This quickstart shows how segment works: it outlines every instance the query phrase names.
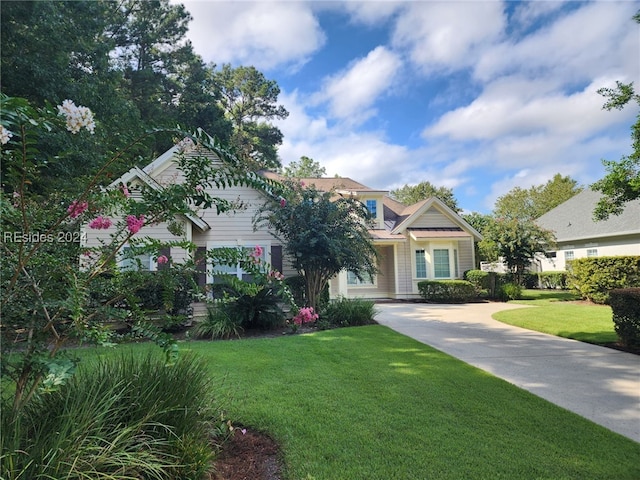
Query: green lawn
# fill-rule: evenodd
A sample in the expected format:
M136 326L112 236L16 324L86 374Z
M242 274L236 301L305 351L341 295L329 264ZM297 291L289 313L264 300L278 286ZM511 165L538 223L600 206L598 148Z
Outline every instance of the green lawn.
M601 344L615 342L617 341L617 336L614 330L611 307L603 305L591 305L571 303L566 300L577 300L576 296L570 292L551 290L524 290L523 295L524 299L510 302L528 305L535 305L535 309L530 308L505 311L494 314L493 318L504 323L532 330L591 343Z
M220 401L233 421L270 433L281 444L285 478L289 480L494 479L640 479L640 445L547 402L512 385L387 328L378 325L331 330L305 335L226 341L181 343L181 350L195 352L209 363ZM153 347L142 345L129 347L141 351Z

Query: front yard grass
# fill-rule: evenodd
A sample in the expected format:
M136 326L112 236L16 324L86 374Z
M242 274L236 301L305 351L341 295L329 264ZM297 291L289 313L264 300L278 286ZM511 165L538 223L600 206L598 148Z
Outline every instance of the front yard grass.
M227 341L181 343L181 350L193 351L208 362L219 402L226 406L227 416L235 422L269 433L281 445L284 478L289 480L496 479L640 479L640 445L471 366L382 326L376 325L331 330L302 335ZM152 346L140 345L119 347L143 353Z
M523 299L509 302L536 306L536 308L519 309L499 312L493 315L494 319L504 323L536 331L595 344L606 344L615 343L618 339L614 329L611 307L605 305L601 305L573 302L580 299L571 292L556 290L524 290Z

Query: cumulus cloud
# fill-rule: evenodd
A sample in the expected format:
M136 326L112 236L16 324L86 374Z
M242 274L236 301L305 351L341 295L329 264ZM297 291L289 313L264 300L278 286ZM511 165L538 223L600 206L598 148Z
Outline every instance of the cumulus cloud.
M352 62L347 69L332 76L325 80L322 90L316 97L316 101L324 101L328 103L331 115L341 119L349 119L351 123L358 123L364 121L376 112L372 107L379 97L387 93L395 78L401 62L397 55L384 47L380 46L373 50L365 57Z
M554 22L549 22L531 34L519 39L507 39L484 50L475 64L474 71L476 78L484 82L517 72L533 78L560 79L564 82L583 82L607 71L608 75L637 77L640 70L640 45L638 41L638 26L631 18L638 6L632 2L596 2L571 11Z
M311 5L304 2L208 2L187 0L183 2L194 18L190 25L188 36L191 40L195 49L207 62L252 65L259 69L269 70L278 67L298 67L325 43L325 35L311 9Z
M393 33L393 45L397 48L408 49L412 61L425 71L440 70L456 70L471 65L475 60L478 52L483 46L494 42L502 36L506 23L503 3L497 2L412 2L406 4L406 8L400 13Z

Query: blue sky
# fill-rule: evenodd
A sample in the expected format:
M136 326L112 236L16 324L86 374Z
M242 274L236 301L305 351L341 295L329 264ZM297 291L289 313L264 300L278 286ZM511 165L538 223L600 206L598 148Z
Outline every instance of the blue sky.
M631 151L630 128L638 112L634 105L620 111L603 111L604 98L596 93L600 87L615 87L615 80L640 84L640 26L630 18L640 9L640 1L565 2L541 0L530 2L466 1L261 2L180 1L193 16L188 35L197 53L207 62L252 65L277 82L282 91L279 101L291 113L286 120L276 122L285 137L279 153L284 165L305 155L317 161L332 175L347 176L373 188L389 190L427 180L436 186L451 187L464 211L490 212L497 197L517 186L525 188L546 182L557 173L568 175L586 186L604 176L601 158L616 160Z

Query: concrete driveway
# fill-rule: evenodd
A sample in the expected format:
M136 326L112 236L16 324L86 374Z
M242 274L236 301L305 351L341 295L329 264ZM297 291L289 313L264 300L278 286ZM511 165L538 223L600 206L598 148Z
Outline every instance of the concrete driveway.
M536 307L498 303L451 305L404 303L382 303L377 305L378 313L376 319L379 323L490 373L624 436L640 442L640 356L506 325L492 319L491 315L498 311L517 308L530 308L534 316Z

